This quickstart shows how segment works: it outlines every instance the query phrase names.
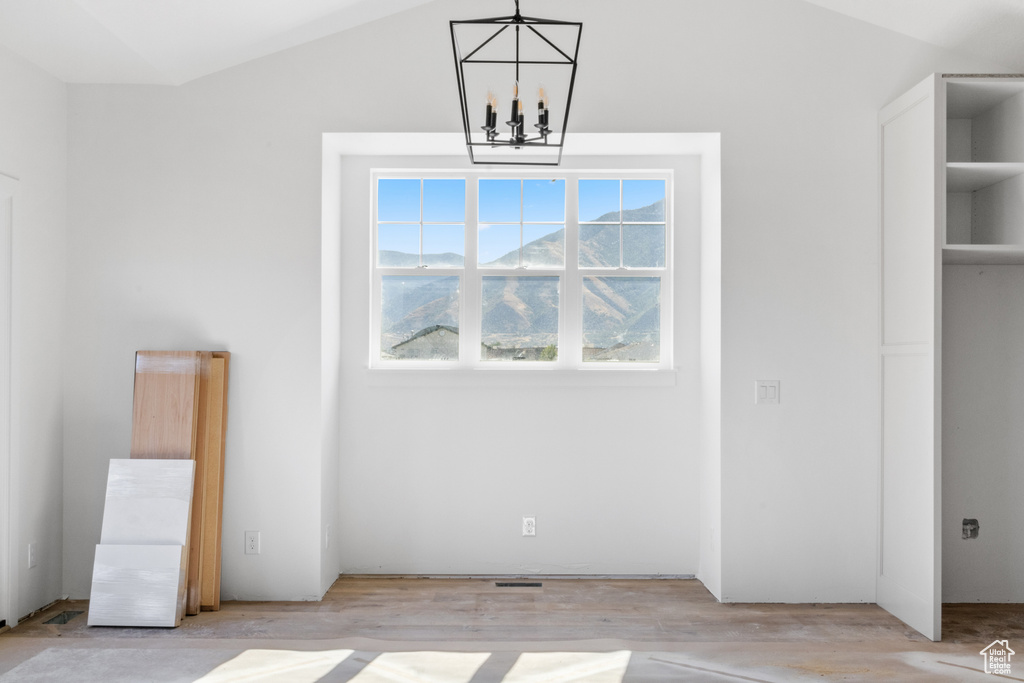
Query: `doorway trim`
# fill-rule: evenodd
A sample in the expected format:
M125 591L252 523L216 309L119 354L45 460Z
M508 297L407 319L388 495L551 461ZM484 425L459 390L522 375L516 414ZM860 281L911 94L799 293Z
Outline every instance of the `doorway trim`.
M14 558L18 557L13 546L12 465L11 440L11 346L12 286L12 241L14 210L14 199L19 183L18 179L0 172L0 620L10 627L14 626L17 620L14 602L15 571Z

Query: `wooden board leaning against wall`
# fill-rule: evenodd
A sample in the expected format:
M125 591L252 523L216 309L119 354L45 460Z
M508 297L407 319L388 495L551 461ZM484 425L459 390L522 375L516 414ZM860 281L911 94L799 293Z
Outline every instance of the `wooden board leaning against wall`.
M228 372L230 353L194 351L138 351L136 358L131 458L194 459L196 466L191 526L189 540L185 614L194 616L201 610L218 610L220 602L221 531Z

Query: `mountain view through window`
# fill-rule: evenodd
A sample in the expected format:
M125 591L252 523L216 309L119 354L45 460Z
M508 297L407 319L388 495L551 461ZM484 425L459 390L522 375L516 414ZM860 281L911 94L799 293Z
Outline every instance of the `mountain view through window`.
M387 360L458 360L464 270L444 274L443 269L466 268L464 235L477 233L480 310L474 323L480 327L480 361L512 360L546 362L558 360L560 308L570 304L564 300L566 256L578 265L579 299L571 304L579 308L582 361L658 362L661 355L661 275L635 274L636 270L656 270L666 268L665 180L579 180L578 253L567 255L564 210L564 181L539 181L499 180L507 185L481 190L477 230L465 230L464 194L454 185L419 186L419 181L381 179L379 184L406 183L405 187L390 187L379 192L379 201L404 201L404 212L382 207L378 213L377 265L381 268L410 268L409 274L388 274L381 277L380 322L380 358ZM429 194L444 194L448 203L462 203L463 208L440 208L442 202ZM434 216L427 214L432 199Z

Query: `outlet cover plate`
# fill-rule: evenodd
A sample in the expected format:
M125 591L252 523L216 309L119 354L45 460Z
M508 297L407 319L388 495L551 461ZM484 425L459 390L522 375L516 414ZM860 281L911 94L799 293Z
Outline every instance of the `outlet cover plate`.
M256 555L260 554L260 531L245 531L245 554L250 555Z
M524 537L527 536L531 537L536 535L536 518L533 516L524 516L522 519L522 533Z

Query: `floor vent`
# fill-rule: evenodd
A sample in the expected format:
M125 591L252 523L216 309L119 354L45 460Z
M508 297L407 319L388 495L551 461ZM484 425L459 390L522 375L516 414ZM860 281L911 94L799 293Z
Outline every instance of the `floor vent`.
M46 624L65 624L74 618L84 613L83 611L64 611L44 622Z
M520 587L537 588L542 587L542 582L496 582L496 587Z

